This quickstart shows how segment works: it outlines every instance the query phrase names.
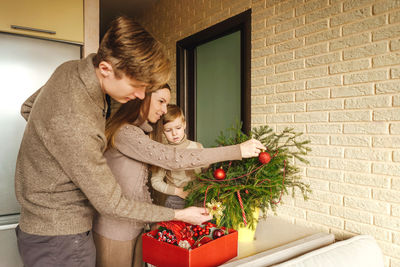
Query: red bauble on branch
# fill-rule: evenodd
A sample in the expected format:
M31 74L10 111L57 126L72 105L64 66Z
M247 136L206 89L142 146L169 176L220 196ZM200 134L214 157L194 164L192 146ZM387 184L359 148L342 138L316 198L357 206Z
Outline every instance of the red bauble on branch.
M262 164L266 164L270 162L271 160L271 155L267 152L261 152L259 155L258 160L259 158L259 160Z
M213 174L214 178L218 179L216 180L221 180L225 179L226 175L225 171L221 168L219 168L215 170Z

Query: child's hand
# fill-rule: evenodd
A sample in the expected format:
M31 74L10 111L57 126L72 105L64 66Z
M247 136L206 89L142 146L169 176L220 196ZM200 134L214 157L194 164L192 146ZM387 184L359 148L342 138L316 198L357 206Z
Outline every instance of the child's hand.
M243 159L244 158L257 157L261 151L262 150L266 150L266 147L259 141L255 139L251 139L249 140L244 142L240 144L241 154Z
M190 191L184 191L183 188L175 188L175 195L181 197L183 199L184 199L188 196L189 192Z

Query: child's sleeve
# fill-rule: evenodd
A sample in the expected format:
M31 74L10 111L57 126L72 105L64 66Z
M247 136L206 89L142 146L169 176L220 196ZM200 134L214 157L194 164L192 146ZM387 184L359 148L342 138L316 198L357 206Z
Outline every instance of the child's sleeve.
M151 183L153 188L158 191L165 194L171 195L175 195L175 186L170 185L165 182L164 179L166 175L166 170L162 168L158 168L158 170L153 173L151 179Z

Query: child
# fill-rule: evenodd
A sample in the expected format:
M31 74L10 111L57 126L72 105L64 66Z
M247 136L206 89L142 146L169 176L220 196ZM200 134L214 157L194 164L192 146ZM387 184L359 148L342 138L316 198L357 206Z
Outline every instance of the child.
M151 183L154 189L160 192L168 195L164 205L169 208L180 209L184 208L185 204L184 200L189 193L182 190L190 180L194 179L196 173L200 173L200 169L189 170L173 171L157 168L154 172L151 179ZM185 134L186 122L182 111L177 105L168 105L167 112L162 119L164 136L169 144L178 148L186 148L190 149L203 148L201 144L187 139Z

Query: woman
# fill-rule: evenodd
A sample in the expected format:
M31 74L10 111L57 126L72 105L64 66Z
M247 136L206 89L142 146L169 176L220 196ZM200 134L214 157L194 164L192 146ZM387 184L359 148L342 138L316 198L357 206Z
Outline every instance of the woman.
M135 100L121 106L108 123L106 129L106 134L108 141L108 148L104 155L125 196L129 199L151 203L150 193L146 185L148 177L148 163L169 170L177 170L192 169L206 166L215 162L231 160L239 160L243 157L253 157L258 155L261 149L266 149L258 140L250 140L239 145L205 149L179 149L151 140L147 134L153 130L149 123L154 124L166 113L168 104L170 100L170 87L166 85L156 91L147 95L143 101ZM133 266L142 266L141 244L136 245L136 240L141 241L140 235L146 222L138 221L130 221L96 214L93 227L97 254L97 266ZM191 219L192 215L205 210L195 207L191 207L181 210L174 210L160 206L152 205L149 209L141 211L147 215L148 222L157 222L159 215L171 214L170 218L198 224L212 218L208 214L197 220ZM156 141L160 139L162 126L154 125L153 137Z

